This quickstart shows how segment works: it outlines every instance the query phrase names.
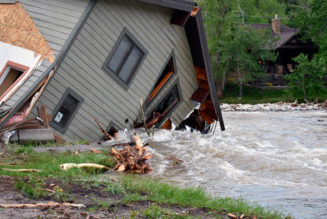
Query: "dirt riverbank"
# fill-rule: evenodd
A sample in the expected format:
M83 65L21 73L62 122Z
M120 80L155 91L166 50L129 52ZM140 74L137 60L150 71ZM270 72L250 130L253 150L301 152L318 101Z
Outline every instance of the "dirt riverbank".
M105 190L105 187L98 187L68 183L47 179L42 188L52 190L54 185L62 188L63 192L67 193L69 197L65 197L66 202L85 205L85 208L58 207L28 208L0 208L0 219L33 218L67 218L71 219L84 218L92 219L99 218L147 218L146 215L152 213L148 211L152 206L157 206L169 212L173 215L182 217L191 216L195 218L215 218L218 216L213 212L208 211L205 209L201 209L177 206L173 205L162 205L148 201L142 201L125 204L118 202L125 197L121 194L113 194ZM52 196L44 197L40 199L30 199L20 191L16 189L17 179L7 176L0 176L0 204L26 204L47 203L51 201L56 202L59 201ZM222 218L228 218L226 215L226 217L222 215ZM172 218L168 214L168 218Z

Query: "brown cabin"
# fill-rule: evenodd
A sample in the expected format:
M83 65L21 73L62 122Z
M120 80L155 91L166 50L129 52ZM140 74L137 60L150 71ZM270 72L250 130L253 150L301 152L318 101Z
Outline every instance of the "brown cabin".
M284 75L291 74L294 70L296 63L293 59L301 53L308 55L310 59L316 51L317 53L317 49L311 41L304 42L300 38L298 29L294 28L281 24L281 20L276 15L271 24L251 24L252 28L259 30L263 30L272 29L272 33L275 37L279 37L274 48L274 51L278 52L278 56L276 62L269 62L263 63L264 68L267 73L267 77L260 81L260 85L265 85L269 84L275 86L282 86L286 84L284 77Z

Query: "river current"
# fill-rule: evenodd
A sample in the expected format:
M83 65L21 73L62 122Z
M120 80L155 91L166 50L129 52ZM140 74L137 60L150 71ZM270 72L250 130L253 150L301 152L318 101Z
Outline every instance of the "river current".
M327 218L327 111L302 111L300 112L227 112L223 114L226 126L226 131L222 132L217 128L214 134L201 135L197 133L161 130L156 131L154 136L148 137L143 133L139 134L145 141L150 143L149 150L153 155L150 164L154 171L150 175L154 178L183 186L200 186L212 195L242 198L285 212L297 218ZM174 157L184 161L181 165L174 165L166 157Z

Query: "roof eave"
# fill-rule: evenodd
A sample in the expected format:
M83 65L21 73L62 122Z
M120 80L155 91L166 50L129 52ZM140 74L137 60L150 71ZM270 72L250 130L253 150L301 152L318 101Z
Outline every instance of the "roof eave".
M183 0L177 0L179 1L173 0L137 0L141 2L153 4L161 6L170 8L184 11L188 11L188 12L192 11L193 7L197 5L196 2L192 2Z
M209 51L207 42L205 29L202 16L202 13L201 8L200 10L196 16L196 21L197 27L199 31L201 48L203 56L206 73L207 78L209 86L210 94L212 100L216 115L218 118L220 125L222 131L226 130L225 129L224 123L221 111L220 105L213 75L212 67L211 64Z

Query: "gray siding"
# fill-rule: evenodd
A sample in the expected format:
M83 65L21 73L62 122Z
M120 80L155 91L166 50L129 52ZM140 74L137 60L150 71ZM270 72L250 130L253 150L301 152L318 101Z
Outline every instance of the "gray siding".
M37 80L42 74L50 65L50 64L48 61L44 60L38 68L29 76L21 87L7 100L6 104L10 105L10 106L14 107L20 99L24 94L25 92L29 90L29 89Z
M40 32L46 40L56 56L64 44L72 30L75 26L79 18L86 7L89 1L89 0L27 0L19 0L40 31Z
M40 31L40 32L46 40L56 56L63 46L68 37L75 26L85 8L90 0L72 0L68 1L60 0L20 0L19 2L22 4ZM42 63L24 83L6 103L7 104L13 107L17 104L17 102L24 94L37 80L41 75L51 64L47 61L43 61Z
M63 137L69 140L81 139L86 138L93 141L99 140L102 135L95 123L93 117L97 117L105 127L111 120L121 127L129 127L124 122L127 117L131 123L138 117L139 112L140 98L146 99L172 51L175 52L177 72L174 78L178 77L183 93L184 102L182 102L172 116L174 122L178 123L194 107L189 98L198 86L195 76L191 55L184 28L169 24L173 11L169 9L139 2L132 0L99 0L64 59L61 65L36 105L46 104L49 112L53 112L56 105L68 87L84 97L84 102ZM131 84L128 90L116 83L110 75L102 70L102 66L125 26L142 44L149 52ZM169 90L175 80L170 80L169 84L160 92L154 103Z

